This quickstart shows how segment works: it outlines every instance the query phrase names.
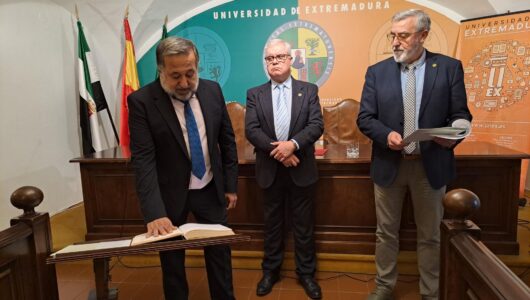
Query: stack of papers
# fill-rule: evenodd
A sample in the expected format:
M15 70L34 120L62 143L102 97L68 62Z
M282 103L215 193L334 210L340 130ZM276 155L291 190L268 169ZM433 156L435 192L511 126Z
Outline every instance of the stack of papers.
M462 139L466 137L470 134L470 129L462 127L441 127L439 128L425 128L419 129L415 131L411 134L403 139L403 143L407 144L411 142L415 142L431 140L435 138L435 137L454 140Z

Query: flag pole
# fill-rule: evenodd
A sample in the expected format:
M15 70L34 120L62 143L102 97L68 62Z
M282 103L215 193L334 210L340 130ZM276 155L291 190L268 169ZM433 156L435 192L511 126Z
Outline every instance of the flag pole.
M164 21L162 28L162 32L160 42L166 38L168 37L167 28L168 19L168 15L166 15ZM156 75L155 79L158 79L160 75L159 73L158 66L157 64L156 69Z
M107 105L107 109L106 109L110 120L117 143L117 145L120 145L120 143L117 131L111 114L110 111L109 107Z

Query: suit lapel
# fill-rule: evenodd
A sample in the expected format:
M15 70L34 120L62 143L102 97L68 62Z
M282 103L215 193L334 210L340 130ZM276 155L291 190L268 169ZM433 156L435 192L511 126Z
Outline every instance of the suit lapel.
M272 100L273 102L272 96L271 83L270 81L263 85L259 92L260 94L258 98L260 100L262 109L263 109L263 114L268 127L270 131L276 138L274 123L274 116L273 107Z
M159 82L154 89L154 103L157 108L169 127L175 138L185 154L189 157L189 155L184 139L182 130L178 119L176 115L175 110L169 97L162 88Z
M303 86L298 81L293 78L292 79L292 97L291 114L291 118L289 130L289 135L287 136L291 137L291 133L292 133L302 109L303 104L305 95Z
M426 52L425 66L424 85L422 95L420 110L418 117L420 119L427 105L431 98L431 95L435 80L436 80L437 73L438 67L437 69L436 59L430 52Z
M387 81L390 86L390 91L394 91L394 99L396 99L397 105L398 110L399 108L399 116L404 116L403 94L402 90L401 77L400 64L396 62L392 59L390 63L391 65L391 69L389 73L389 80ZM397 78L399 80L394 80Z

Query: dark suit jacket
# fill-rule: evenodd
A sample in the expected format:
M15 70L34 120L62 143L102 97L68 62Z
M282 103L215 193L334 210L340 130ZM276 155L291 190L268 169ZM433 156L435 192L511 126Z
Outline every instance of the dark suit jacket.
M323 123L318 94L318 87L313 84L296 80L292 78L292 104L290 128L288 138L296 140L300 148L295 154L300 160L299 166L289 168L290 175L294 183L298 186L307 186L317 181L318 175L314 153L314 143L323 133ZM269 143L277 141L275 132L272 99L271 81L247 91L247 97L245 121L246 136L250 143L254 145L256 154L256 176L258 185L262 188L267 188L273 183L278 165L277 161L269 156L274 147Z
M128 98L132 161L136 176L137 184L137 191L143 215L146 222L167 216L173 221L179 217L183 210L186 202L191 170L191 163L181 128L173 106L169 97L157 80L131 94ZM212 81L200 79L196 95L199 100L205 123L211 166L216 187L219 201L225 204L224 192L230 192L235 193L237 185L237 168L238 164L235 139L230 120L227 112L223 95L219 85Z
M387 145L387 136L391 131L395 131L403 135L404 110L400 75L400 65L391 57L368 68L362 94L360 110L358 116L357 123L361 131L373 141L372 150L371 176L376 184L383 186L388 186L392 184L397 174L401 156L401 152L391 150ZM418 122L419 128L432 128L448 126L456 119L466 119L471 121L472 117L467 106L467 100L463 77L463 69L460 61L440 54L426 52L424 85ZM436 189L445 185L455 178L456 174L454 154L452 149L447 149L432 141L420 142L421 155L427 177L432 187Z

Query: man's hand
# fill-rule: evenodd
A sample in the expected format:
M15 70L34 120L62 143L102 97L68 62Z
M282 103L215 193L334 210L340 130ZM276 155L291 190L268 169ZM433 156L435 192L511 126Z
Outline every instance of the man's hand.
M236 207L237 199L237 194L235 193L225 193L225 199L227 200L228 206L227 204L227 209L229 210Z
M391 131L387 137L387 144L390 149L398 151L402 150L406 145L407 144L403 144L402 136L398 133L394 131Z
M435 142L442 146L442 147L449 148L453 147L456 143L457 141L455 140L447 139L436 137L432 140Z
M296 145L291 141L280 141L276 142L272 142L271 144L276 147L276 148L271 151L270 156L277 160L281 162L288 157L291 156L296 149Z
M171 232L176 228L172 223L169 218L165 217L157 219L156 219L152 221L147 224L147 232L146 237L154 236L156 237L159 235L165 235Z
M282 163L285 167L296 167L299 163L300 162L296 155L294 154L292 154L292 155L283 160Z

